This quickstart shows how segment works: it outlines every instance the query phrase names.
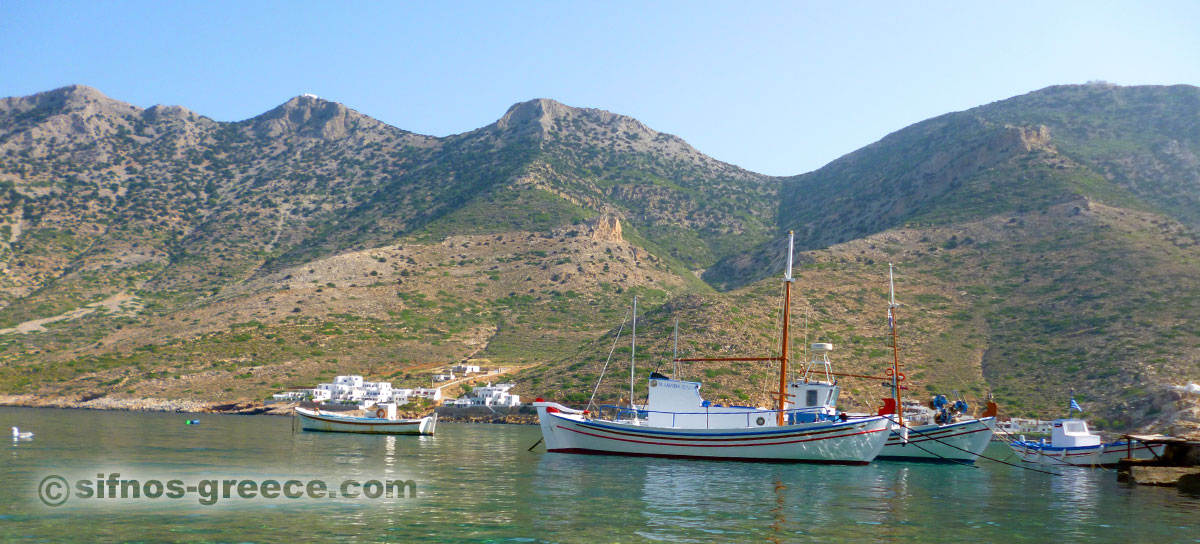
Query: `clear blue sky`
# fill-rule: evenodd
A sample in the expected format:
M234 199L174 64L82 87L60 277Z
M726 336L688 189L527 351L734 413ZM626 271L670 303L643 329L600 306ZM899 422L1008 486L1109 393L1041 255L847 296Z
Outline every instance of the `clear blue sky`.
M678 135L713 157L767 174L792 175L807 172L913 122L1053 85L1100 79L1120 84L1200 84L1200 2L709 2L327 2L62 2L0 0L0 96L26 95L76 82L136 105L179 104L220 121L239 120L257 115L301 93L315 93L404 129L437 136L463 132L494 122L513 103L539 97L631 115L658 130Z

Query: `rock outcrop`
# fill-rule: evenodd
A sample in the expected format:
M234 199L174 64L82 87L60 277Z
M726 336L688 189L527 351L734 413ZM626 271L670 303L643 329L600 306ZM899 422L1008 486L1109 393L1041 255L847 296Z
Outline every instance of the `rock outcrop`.
M599 241L618 242L622 241L622 228L619 220L615 215L605 214L589 221L588 224L591 229L590 239Z

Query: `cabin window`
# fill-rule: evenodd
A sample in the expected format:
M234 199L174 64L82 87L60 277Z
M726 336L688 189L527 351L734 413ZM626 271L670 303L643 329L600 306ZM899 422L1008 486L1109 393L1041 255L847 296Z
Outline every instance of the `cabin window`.
M817 406L817 390L808 390L806 393L806 406Z
M827 403L831 406L837 406L837 401L839 390L835 388L831 390L830 394L829 403Z
M1064 425L1066 432L1071 433L1081 433L1086 432L1082 424L1075 422L1071 422Z

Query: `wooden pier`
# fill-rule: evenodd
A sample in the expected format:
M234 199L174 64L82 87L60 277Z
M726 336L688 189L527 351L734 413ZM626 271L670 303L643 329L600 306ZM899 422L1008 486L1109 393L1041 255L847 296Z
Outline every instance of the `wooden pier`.
M1118 464L1118 481L1143 485L1166 486L1178 487L1181 492L1200 493L1200 441L1193 441L1162 435L1126 435L1125 440L1131 445L1136 441L1149 445L1161 445L1165 447L1162 456L1152 459L1121 459Z

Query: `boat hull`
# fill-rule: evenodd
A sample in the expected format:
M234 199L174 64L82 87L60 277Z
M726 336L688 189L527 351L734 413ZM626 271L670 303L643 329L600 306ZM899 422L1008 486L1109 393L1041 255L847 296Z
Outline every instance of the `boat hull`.
M944 425L932 424L916 426L909 429L907 443L903 440L898 430L894 430L890 433L887 441L878 458L891 460L946 461L964 463L972 463L981 455L988 445L994 432L994 416Z
M721 460L855 464L868 464L877 456L886 440L890 423L887 419L878 417L834 423L827 422L791 425L766 429L688 429L653 427L629 423L586 419L582 415L548 411L552 404L537 403L543 435L548 452Z
M1120 459L1131 457L1138 459L1151 459L1162 455L1165 446L1160 444L1152 446L1140 443L1130 446L1124 442L1118 442L1093 446L1071 447L1055 447L1037 442L1027 442L1016 441L1008 443L1011 449L1019 456L1022 462L1052 466L1105 467L1115 467Z
M308 431L357 433L369 434L410 435L433 435L436 425L436 414L418 419L404 419L392 420L364 417L351 417L325 414L302 408L296 408L296 415L300 420L302 429Z

